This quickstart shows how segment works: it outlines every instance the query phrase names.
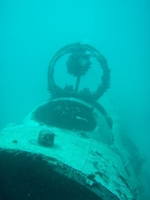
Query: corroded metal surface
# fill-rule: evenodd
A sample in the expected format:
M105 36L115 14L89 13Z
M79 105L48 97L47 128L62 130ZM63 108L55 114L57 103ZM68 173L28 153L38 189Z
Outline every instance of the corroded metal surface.
M36 111L33 111L28 117L25 122L25 123L19 126L14 125L10 125L0 132L0 148L2 152L10 152L13 156L17 156L21 153L25 153L28 160L28 155L33 155L33 161L36 157L40 155L46 162L50 166L50 170L54 170L61 175L61 174L83 186L91 191L101 199L112 200L112 199L116 200L120 199L125 200L133 200L134 197L131 189L137 186L136 182L133 183L135 176L132 170L129 167L127 171L123 161L116 150L115 146L112 144L107 144L100 136L99 140L83 134L79 131L75 131L67 129L63 129L58 127L54 127L43 124L41 124L33 118L33 113ZM37 141L40 130L46 130L50 131L55 134L55 140L53 146L49 147L40 146ZM100 126L107 126L107 123L105 123ZM34 110L36 110L41 107L39 107Z

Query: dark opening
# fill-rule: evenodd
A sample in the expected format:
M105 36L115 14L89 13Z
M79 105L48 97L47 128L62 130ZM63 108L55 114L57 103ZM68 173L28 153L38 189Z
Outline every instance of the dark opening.
M101 198L83 186L69 178L54 171L52 165L51 167L48 163L41 158L43 157L39 155L33 158L33 153L29 155L26 151L16 156L13 155L16 153L10 153L2 151L0 153L0 199L3 200L101 200Z
M46 104L39 107L33 114L32 118L37 121L41 123L43 123L47 125L54 126L67 129L80 131L91 131L95 129L96 125L96 121L93 115L92 109L89 108L85 105L78 103L78 102L62 100L63 101L53 101L49 102Z

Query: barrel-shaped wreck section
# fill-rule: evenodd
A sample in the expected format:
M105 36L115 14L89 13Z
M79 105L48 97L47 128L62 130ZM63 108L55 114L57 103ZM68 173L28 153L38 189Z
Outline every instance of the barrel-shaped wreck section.
M32 111L26 118L23 124L18 126L12 124L8 125L5 129L0 132L0 143L1 183L3 191L0 195L3 200L11 196L11 199L21 199L21 196L28 196L28 199L48 199L49 197L52 199L86 199L90 200L94 199L111 200L129 200L140 199L139 182L133 167L128 158L130 152L125 149L121 139L119 139L119 133L116 134L115 123L111 131L107 118L102 114L98 108L93 107L89 104L73 98L68 98L64 99L59 99L49 100ZM120 144L115 146L116 141ZM10 193L6 192L9 187Z
M66 46L62 48L55 54L50 63L48 70L48 89L50 93L50 99L37 107L29 114L21 125L10 124L0 132L0 199L5 200L26 200L47 200L51 199L64 200L140 200L141 188L139 178L140 171L143 163L143 160L135 146L122 130L116 121L109 116L103 106L98 102L99 98L110 88L110 69L108 68L107 61L103 55L96 49L88 44L75 43ZM55 68L59 59L63 56L68 56L66 67L68 75L73 76L76 80L74 86L67 82L66 86L64 87L55 82L56 73ZM80 88L81 79L91 70L93 58L95 59L98 66L97 67L103 71L98 76L98 85L95 91L86 85ZM60 66L64 67L65 63L61 62Z

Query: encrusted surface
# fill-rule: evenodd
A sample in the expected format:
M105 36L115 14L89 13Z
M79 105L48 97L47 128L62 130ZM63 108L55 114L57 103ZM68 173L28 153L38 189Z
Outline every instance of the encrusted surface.
M33 121L33 125L23 125L19 126L11 125L7 126L4 130L0 132L0 148L4 151L20 151L24 152L31 153L35 156L38 155L42 155L51 165L55 166L55 170L59 172L64 174L63 167L65 166L69 169L73 169L66 176L84 185L100 197L106 199L123 199L134 200L130 190L130 183L128 183L128 175L125 169L122 161L116 153L108 146L100 142L98 142L92 139L82 137L78 132L74 132L66 130L61 130L57 128L36 125ZM54 146L48 148L38 145L37 140L39 132L43 129L49 129L56 135L55 137Z

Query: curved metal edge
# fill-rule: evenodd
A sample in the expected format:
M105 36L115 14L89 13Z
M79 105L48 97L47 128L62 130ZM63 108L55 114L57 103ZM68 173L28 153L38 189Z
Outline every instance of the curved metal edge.
M84 44L76 43L74 44L72 44L65 46L58 51L54 56L51 61L48 70L48 89L51 94L54 98L63 97L72 97L81 99L91 103L91 102L95 102L97 100L109 89L110 85L110 69L108 68L107 61L103 55L97 50L95 48L88 44ZM80 92L79 93L71 91L66 91L68 90L63 89L57 85L56 84L54 80L54 68L56 64L56 63L60 58L61 57L66 54L71 53L76 50L79 46L85 50L90 52L92 57L94 57L99 63L103 71L103 74L101 78L102 82L98 87L96 91L92 93L88 93Z

